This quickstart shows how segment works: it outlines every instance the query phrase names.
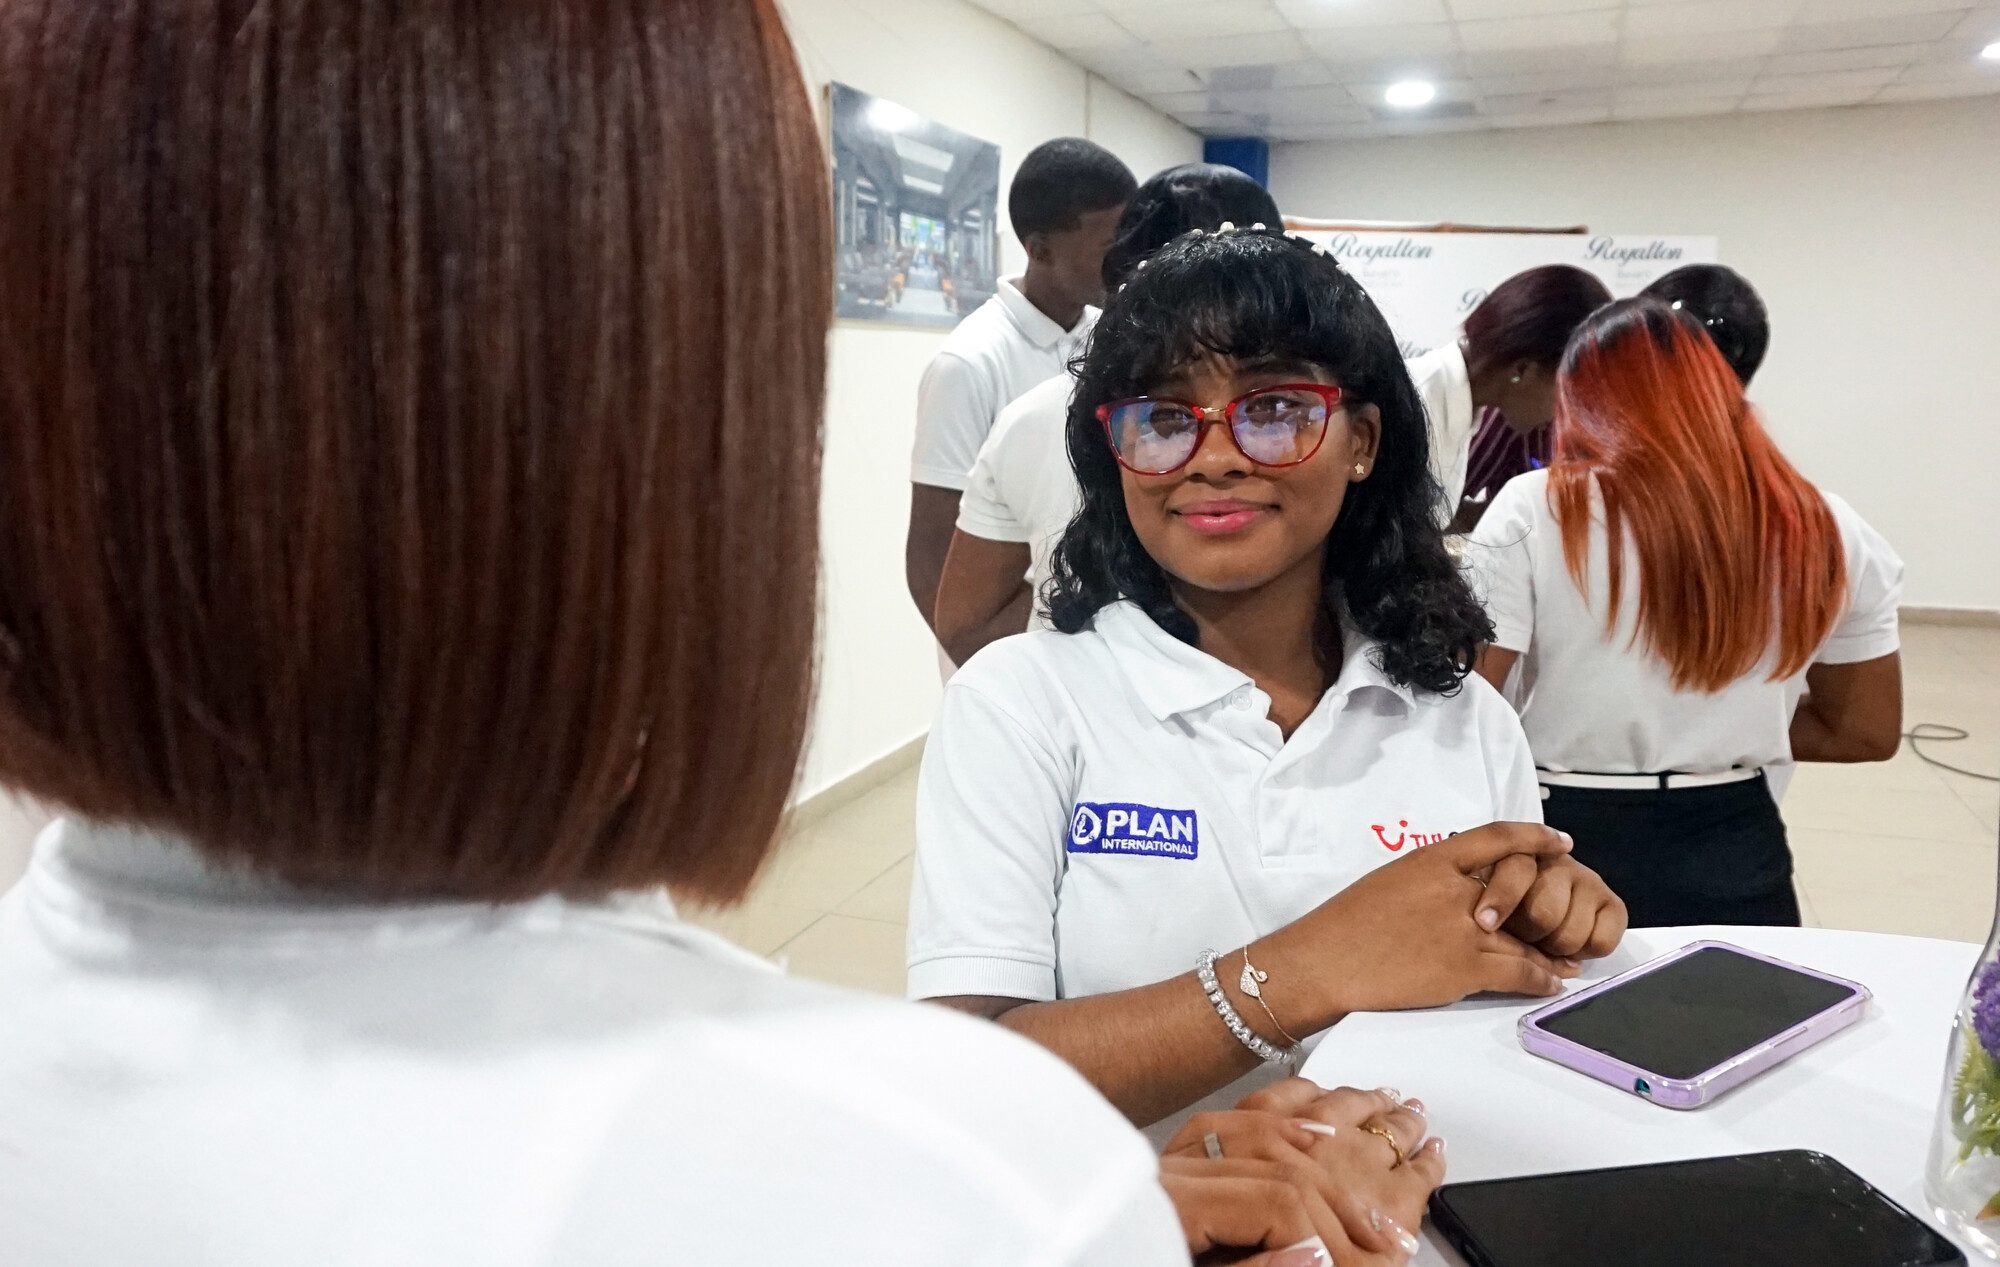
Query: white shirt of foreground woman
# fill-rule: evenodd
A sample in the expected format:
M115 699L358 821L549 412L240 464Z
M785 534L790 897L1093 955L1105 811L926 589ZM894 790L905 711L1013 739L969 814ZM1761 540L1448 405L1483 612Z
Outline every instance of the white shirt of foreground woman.
M1374 661L1375 644L1349 629L1337 679L1288 742L1269 716L1271 702L1247 675L1172 637L1130 602L1106 607L1084 634L1038 632L998 642L973 659L950 683L927 749L919 790L917 867L909 924L909 987L912 997L993 996L1039 1001L1095 995L1150 984L1190 971L1204 950L1237 948L1292 922L1370 871L1451 834L1497 821L1540 821L1540 797L1526 740L1510 707L1476 676L1453 696L1434 695L1392 683ZM1266 1066L1194 1107L1232 1103L1280 1070ZM1164 1139L1186 1115L1180 1113L1147 1132Z
M27 876L0 904L0 1260L25 1267L152 1267L656 1264L1186 1264L1184 1239L1144 1142L1075 1073L1027 1041L973 1019L797 982L674 916L664 897L381 905L310 896L209 866L175 840L61 820L39 842Z

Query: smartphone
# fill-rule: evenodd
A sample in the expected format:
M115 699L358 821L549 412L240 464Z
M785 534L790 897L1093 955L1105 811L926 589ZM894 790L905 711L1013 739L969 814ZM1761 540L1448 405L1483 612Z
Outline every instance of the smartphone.
M1860 984L1718 942L1704 941L1691 944L1527 1015L1518 1026L1520 1041L1527 1051L1670 1109L1693 1109L1861 1019L1871 994Z
M1775 1262L1831 1267L1939 1267L1967 1262L1954 1244L1837 1161L1820 1153L1798 1150L1449 1185L1434 1193L1429 1206L1435 1227L1473 1267L1768 1267Z

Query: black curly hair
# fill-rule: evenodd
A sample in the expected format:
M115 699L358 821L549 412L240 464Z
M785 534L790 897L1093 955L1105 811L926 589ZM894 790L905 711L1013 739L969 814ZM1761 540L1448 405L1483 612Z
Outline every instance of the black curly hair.
M1770 337L1767 309L1754 287L1736 271L1720 264L1697 264L1680 267L1655 280L1642 291L1642 295L1656 298L1688 313L1701 323L1743 385L1747 386L1765 359Z
M1268 356L1313 363L1327 371L1353 404L1373 403L1381 414L1381 438L1373 475L1349 489L1329 538L1318 654L1330 671L1340 660L1340 615L1381 645L1381 668L1396 683L1435 693L1454 693L1494 629L1445 546L1440 517L1443 493L1429 470L1426 414L1387 323L1360 285L1306 241L1271 231L1184 235L1157 252L1107 304L1081 363L1067 423L1068 452L1082 491L1081 507L1056 549L1043 601L1054 627L1067 634L1085 630L1105 606L1129 598L1170 635L1197 644L1195 622L1175 604L1164 569L1144 550L1129 520L1119 470L1094 411L1101 402L1141 394L1203 351L1243 359Z

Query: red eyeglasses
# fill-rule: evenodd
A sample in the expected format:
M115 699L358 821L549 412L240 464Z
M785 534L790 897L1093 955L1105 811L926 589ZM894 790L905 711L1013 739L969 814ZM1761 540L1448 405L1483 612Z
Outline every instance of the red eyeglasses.
M1213 410L1182 400L1154 397L1131 398L1100 405L1096 412L1118 463L1136 474L1161 475L1176 472L1192 460L1208 427L1226 424L1233 444L1244 457L1263 467L1295 466L1312 458L1324 440L1329 419L1344 398L1341 387L1300 382L1259 388Z

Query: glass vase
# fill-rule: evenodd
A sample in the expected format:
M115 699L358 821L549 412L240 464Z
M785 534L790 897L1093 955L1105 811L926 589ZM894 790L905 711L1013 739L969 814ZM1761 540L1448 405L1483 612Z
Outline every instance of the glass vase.
M1926 1195L1934 1213L1948 1228L1991 1260L2000 1261L2000 901L1996 901L1996 921L1960 1000L1955 1020L1926 1175Z

